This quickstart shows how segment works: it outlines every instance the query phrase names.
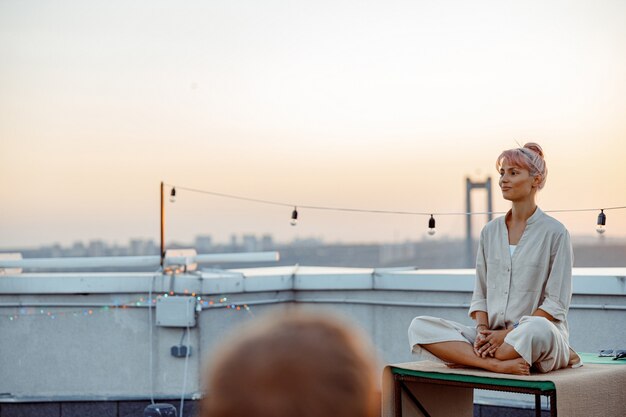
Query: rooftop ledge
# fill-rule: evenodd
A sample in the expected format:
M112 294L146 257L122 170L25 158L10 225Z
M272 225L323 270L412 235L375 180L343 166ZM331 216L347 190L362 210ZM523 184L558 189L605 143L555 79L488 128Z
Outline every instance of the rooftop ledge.
M343 268L294 265L290 266L233 269L202 269L170 275L159 273L104 273L84 272L28 273L0 275L0 320L3 332L3 355L0 359L0 370L9 377L0 379L0 407L5 403L108 401L130 397L148 402L152 393L157 398L180 398L185 372L185 361L171 355L171 347L181 343L181 327L155 326L150 301L172 291L178 295L198 295L205 301L196 305L196 322L188 334L195 353L190 360L186 398L196 398L201 392L199 370L203 356L212 354L218 342L236 327L285 304L299 303L306 307L327 308L350 319L370 337L383 363L399 363L414 360L407 348L406 329L415 315L435 315L466 323L472 322L466 315L475 279L474 269L419 270L415 268ZM620 268L575 268L573 281L575 297L570 308L573 346L584 352L623 347L623 335L614 329L626 310L626 267ZM525 405L524 399L495 397L491 394L478 393L476 402L512 406ZM160 377L149 378L149 365L154 367ZM246 307L243 311L232 311L233 304ZM51 312L60 313L58 318L47 319ZM28 334L28 343L22 343Z
M177 293L224 294L276 291L335 290L353 290L467 292L473 292L475 269L453 269L421 270L413 268L347 268L304 266L289 266L234 269L229 270L207 269L171 275L157 273L129 273L66 272L26 273L0 275L0 294L75 294L98 293L140 293L173 291ZM573 293L580 295L626 295L626 267L614 268L573 268Z

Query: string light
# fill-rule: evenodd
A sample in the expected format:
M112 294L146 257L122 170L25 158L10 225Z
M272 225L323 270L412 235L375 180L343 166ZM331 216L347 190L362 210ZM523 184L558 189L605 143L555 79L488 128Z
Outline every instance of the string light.
M434 213L407 211L385 210L375 210L355 208L303 205L296 205L288 203L247 197L192 188L179 186L178 188L187 191L215 196L226 198L279 206L287 206L294 207L291 218L290 224L294 226L297 224L298 214L297 207L308 209L345 212L353 212L379 214L411 215L416 216L430 216L428 224L428 234L433 236L436 232L434 214L441 216L454 216L461 215L465 216L478 215L499 215L507 213L505 212L490 211L480 212L446 212ZM613 207L604 207L599 215L596 229L598 233L604 233L606 220L605 210L619 210L626 209L626 206L617 206ZM543 210L547 213L574 212L598 211L598 208L586 208L584 209L575 209ZM166 184L172 187L172 195L175 195L175 187L170 184Z
M435 220L432 213L428 222L428 234L432 236L433 235L436 233L435 226Z
M298 221L298 214L297 207L294 207L294 209L292 213L291 218L290 224L293 226L296 226Z
M605 229L606 221L606 216L604 213L604 209L601 209L601 211L598 216L597 221L597 225L596 230L599 234L603 234L605 232L606 228Z
M172 187L169 198L170 202L174 203L176 200L176 191L175 187Z

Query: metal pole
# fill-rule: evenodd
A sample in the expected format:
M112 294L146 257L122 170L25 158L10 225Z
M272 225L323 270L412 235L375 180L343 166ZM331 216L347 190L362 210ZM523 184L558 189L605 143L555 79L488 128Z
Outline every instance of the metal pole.
M474 264L474 251L472 231L472 222L470 212L471 214L471 191L474 189L485 189L487 192L487 221L491 221L493 218L493 211L492 192L491 177L487 177L484 183L482 182L472 182L469 177L466 177L466 212L468 213L466 216L466 265L471 268Z
M471 221L472 223L470 212L471 214L471 197L472 183L469 177L466 177L466 213L468 213L466 216L466 266L470 267L473 265L472 252L472 228Z
M161 182L160 187L160 266L163 267L164 261L165 252L164 245L164 184L165 183Z
M486 180L487 198L488 210L488 221L491 221L493 218L493 212L492 191L492 184L491 177L488 177Z

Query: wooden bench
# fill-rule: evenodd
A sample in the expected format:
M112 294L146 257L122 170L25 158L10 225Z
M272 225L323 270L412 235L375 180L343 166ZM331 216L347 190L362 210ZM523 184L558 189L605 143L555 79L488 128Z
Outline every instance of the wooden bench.
M591 354L581 354L585 365L575 369L568 368L545 374L533 374L529 376L519 376L500 374L474 369L451 369L442 364L427 361L390 365L385 368L383 379L383 417L417 416L430 417L446 416L465 417L473 417L473 389L493 390L535 395L534 416L541 416L541 397L545 395L548 399L550 416L557 417L579 416L584 417L600 416L604 417L613 416L621 417L626 416L626 365L626 360L614 361Z

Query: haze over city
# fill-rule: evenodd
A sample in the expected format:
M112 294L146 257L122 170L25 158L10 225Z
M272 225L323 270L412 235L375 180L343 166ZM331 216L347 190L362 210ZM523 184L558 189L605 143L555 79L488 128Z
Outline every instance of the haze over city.
M57 242L64 245L94 239L123 243L132 238L159 239L159 183L299 205L441 213L465 211L465 176L477 181L493 177L495 211L509 209L499 192L494 161L501 151L531 140L544 148L550 175L537 200L543 210L600 208L626 205L626 50L626 3L622 1L508 1L500 2L354 1L288 2L274 1L104 2L48 1L35 2L0 2L0 248L30 247ZM227 241L232 234L271 234L278 242L309 236L344 242L396 242L426 238L428 217L301 210L298 227L288 224L292 208L229 199L178 190L176 203L166 203L166 240L192 242L196 235L210 234L216 242ZM595 237L597 211L553 214L576 236ZM464 237L465 216L437 216L437 239ZM607 211L607 237L626 237L626 210ZM484 194L478 190L472 201L474 211L486 211ZM476 215L476 234L487 219Z

